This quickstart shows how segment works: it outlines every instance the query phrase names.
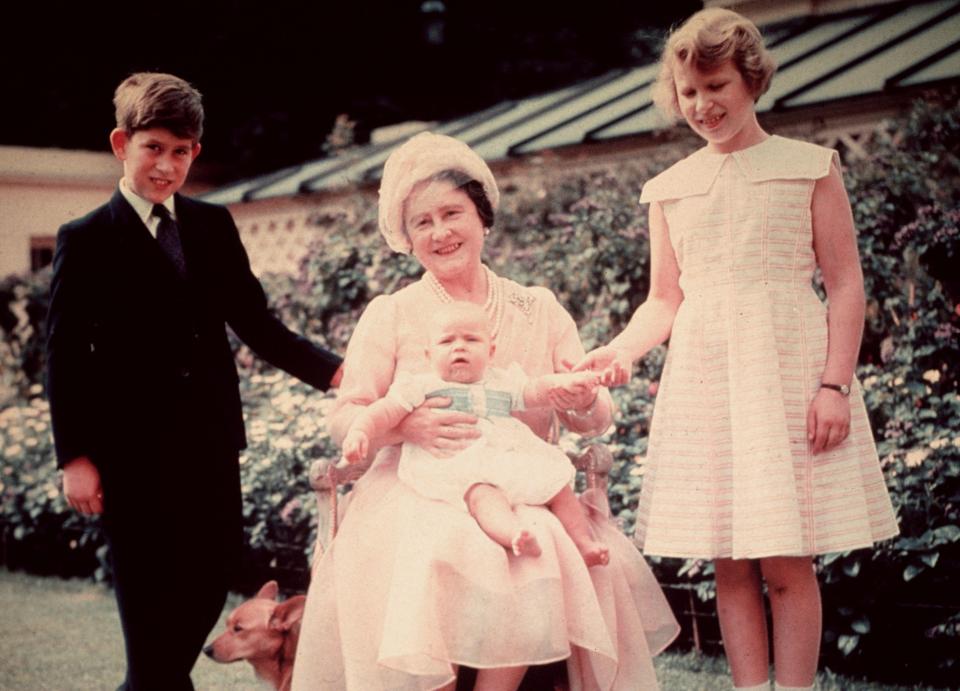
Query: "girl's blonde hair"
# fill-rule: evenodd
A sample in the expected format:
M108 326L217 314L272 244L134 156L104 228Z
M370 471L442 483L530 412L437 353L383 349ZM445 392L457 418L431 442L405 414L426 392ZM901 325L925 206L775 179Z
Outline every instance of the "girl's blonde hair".
M752 22L734 11L721 8L707 8L694 14L668 36L661 58L659 74L652 90L653 100L658 109L672 121L681 117L675 84L675 71L678 66L693 67L699 71L708 72L719 67L728 60L732 60L756 101L767 90L776 67L775 62L765 47L760 32Z

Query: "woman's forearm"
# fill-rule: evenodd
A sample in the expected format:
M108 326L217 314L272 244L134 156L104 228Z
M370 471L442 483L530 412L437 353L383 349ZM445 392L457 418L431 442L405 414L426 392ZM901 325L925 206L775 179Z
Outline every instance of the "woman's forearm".
M571 410L557 411L564 427L573 432L586 436L595 436L601 434L607 430L612 422L612 399L607 388L599 388L594 402L584 410Z

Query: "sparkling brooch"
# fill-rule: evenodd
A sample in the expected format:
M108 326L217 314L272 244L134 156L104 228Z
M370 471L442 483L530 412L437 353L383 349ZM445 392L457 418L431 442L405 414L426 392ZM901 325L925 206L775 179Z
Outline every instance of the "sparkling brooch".
M515 291L511 291L508 297L508 301L523 313L529 323L533 323L532 313L536 298L532 295Z

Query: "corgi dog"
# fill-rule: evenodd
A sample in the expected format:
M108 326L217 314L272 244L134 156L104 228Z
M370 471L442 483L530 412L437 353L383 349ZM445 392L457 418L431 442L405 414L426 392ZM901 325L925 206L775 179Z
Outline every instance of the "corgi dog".
M246 660L251 664L257 677L280 691L289 691L305 600L305 595L293 596L281 602L277 601L278 585L276 581L271 580L264 584L255 597L242 603L229 614L226 623L226 630L204 648L204 653L213 660L222 663Z

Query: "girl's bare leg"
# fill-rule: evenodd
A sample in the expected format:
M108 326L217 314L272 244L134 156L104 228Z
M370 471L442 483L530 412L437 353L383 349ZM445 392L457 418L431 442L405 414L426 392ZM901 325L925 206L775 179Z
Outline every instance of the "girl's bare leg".
M474 691L516 691L522 681L527 668L525 665L518 667L513 667L489 669L483 669L478 671Z
M541 549L535 536L525 529L501 490L495 486L484 484L475 484L468 490L465 498L470 514L474 517L481 529L497 543L511 550L518 555L540 556Z
M815 681L821 637L822 613L819 587L811 557L773 557L760 560L760 567L766 583L771 606L773 629L773 652L776 683L787 687L810 687Z
M570 486L566 486L550 500L549 507L552 512L559 520L577 547L588 566L605 565L609 562L609 551L607 545L601 542L594 540L590 532L584 509Z
M768 636L761 585L761 573L759 565L753 560L717 559L715 563L717 590L717 608L723 642L735 687L750 687L769 682Z

